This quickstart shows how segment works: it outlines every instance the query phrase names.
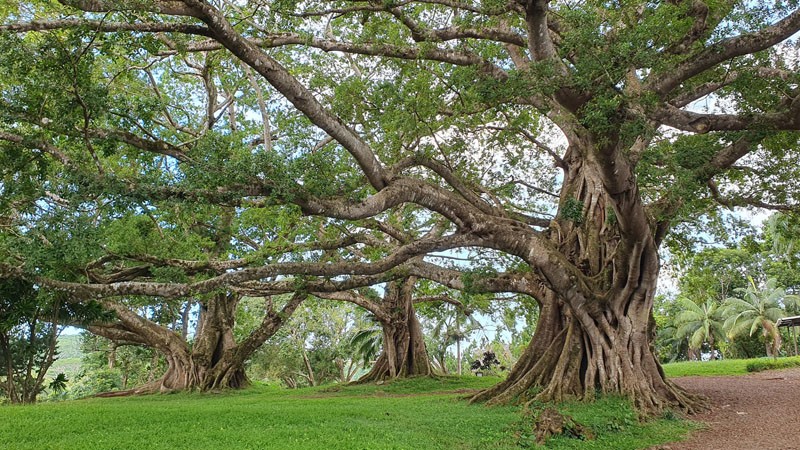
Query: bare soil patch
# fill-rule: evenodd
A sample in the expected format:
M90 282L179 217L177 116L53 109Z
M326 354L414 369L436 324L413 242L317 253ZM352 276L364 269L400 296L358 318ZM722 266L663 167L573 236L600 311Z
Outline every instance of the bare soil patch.
M712 407L711 411L691 417L706 424L708 428L695 432L687 441L657 447L664 450L704 450L708 449L743 450L755 449L764 450L800 450L800 368L787 369L763 372L741 376L709 377L683 377L672 380L690 391L709 397Z

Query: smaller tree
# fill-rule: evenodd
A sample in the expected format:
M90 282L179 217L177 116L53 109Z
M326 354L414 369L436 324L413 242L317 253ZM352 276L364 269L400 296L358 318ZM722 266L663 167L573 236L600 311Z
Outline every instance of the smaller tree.
M285 326L260 348L256 351L250 361L248 371L255 379L279 381L287 387L315 386L328 383L350 383L358 373L364 371L364 366L352 343L354 336L367 327L368 321L366 312L348 303L338 302L315 301L303 304Z
M69 302L61 295L43 291L33 284L22 279L0 279L0 371L0 391L10 403L21 404L35 403L39 394L49 387L54 390L62 390L68 381L62 373L48 384L47 372L58 357L57 346L59 336L66 323L78 323L100 315L100 308L95 304L80 305Z
M681 311L680 305L676 302L674 298L668 298L663 295L656 295L653 316L653 320L656 330L656 337L654 341L655 349L661 363L665 363L674 362L686 358L694 350L688 349L688 338L684 337L678 337L676 320Z
M715 360L715 343L725 339L722 312L719 303L710 299L701 305L683 297L679 297L676 301L683 309L676 318L676 337L689 339L689 349L695 351L700 350L703 344L707 343L710 348L710 358Z
M470 335L483 327L472 315L472 311L449 304L444 304L426 311L428 330L426 334L426 345L431 354L434 367L444 374L449 374L452 369L460 376L463 372L464 355L461 347L462 343L469 340ZM455 346L455 356L452 367L448 367L448 350L451 346Z
M166 361L162 354L155 349L149 347L127 343L123 341L114 341L85 331L81 336L81 349L82 353L81 368L68 392L69 397L78 398L100 394L118 390L125 390L145 385L154 381L166 370Z
M493 371L495 367L500 367L500 362L495 353L491 350L487 350L481 354L479 359L473 360L470 366L470 370L476 374L476 376L479 372L482 376L485 373L489 373Z
M18 279L0 280L0 361L2 365L4 381L0 386L0 390L10 403L34 403L38 394L45 389L43 377L56 358L57 332L56 327L45 321L49 319L55 323L55 317L44 317L57 315L57 311L44 309L38 298L38 292L32 284Z
M742 298L732 297L727 298L723 305L727 318L724 324L730 338L749 332L751 336L760 329L765 341L766 355L776 357L781 344L780 334L775 324L777 320L785 316L784 304L797 302L799 298L795 295L787 295L784 289L777 286L777 280L773 278L768 279L763 289L758 287L752 277L748 277L749 283L747 288L736 290Z

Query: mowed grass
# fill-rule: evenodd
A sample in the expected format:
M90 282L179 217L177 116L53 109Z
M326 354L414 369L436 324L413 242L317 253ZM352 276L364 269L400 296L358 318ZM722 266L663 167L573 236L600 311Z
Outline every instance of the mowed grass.
M747 374L747 362L752 360L740 359L734 359L730 360L698 361L687 361L665 364L662 366L666 375L670 377L695 376L717 376L740 375Z
M776 359L770 358L736 359L729 360L697 361L681 362L665 364L663 366L665 372L668 377L697 376L720 376L743 375L753 372L759 371L792 367L800 367L800 357L781 357Z
M624 450L646 449L660 444L684 439L689 431L696 430L702 427L700 424L680 419L667 412L663 418L657 420L639 421L637 413L632 409L629 402L622 398L600 398L591 406L581 403L572 403L561 406L560 411L570 416L577 423L589 426L594 435L594 439L586 440L575 439L564 435L550 439L543 448L550 449L565 449Z
M242 391L217 394L186 393L119 398L98 398L30 406L0 408L0 449L319 449L494 449L535 448L531 421L522 415L520 406L490 407L469 404L462 399L469 391L493 385L498 379L471 377L443 377L417 379L386 384L287 390L261 385ZM546 448L577 449L590 448L639 449L682 438L693 425L689 422L673 418L639 422L628 403L620 399L608 398L592 404L570 404L561 406L579 422L593 431L595 440L582 440L563 437L549 440Z

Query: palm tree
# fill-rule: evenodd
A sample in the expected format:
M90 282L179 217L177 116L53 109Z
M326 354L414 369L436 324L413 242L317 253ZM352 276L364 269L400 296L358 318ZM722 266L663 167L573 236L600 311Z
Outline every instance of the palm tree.
M798 257L797 252L800 241L797 237L800 235L800 223L797 216L781 213L777 213L769 217L766 222L765 227L772 239L773 246L772 251L773 254L788 261Z
M701 348L703 343L708 343L710 348L711 359L715 359L715 343L720 340L724 339L725 335L723 327L723 322L719 303L710 299L702 304L698 304L686 298L678 298L677 301L683 309L678 315L675 322L677 326L676 336L680 338L689 338L689 349L696 351Z
M382 329L379 325L374 325L369 327L360 329L353 335L349 342L355 357L359 359L365 366L371 365L379 355L383 344L383 334Z
M458 308L451 308L446 304L439 316L433 324L427 345L434 357L436 363L439 367L440 371L447 374L447 368L445 362L447 350L452 345L456 344L456 369L458 374L462 375L462 360L461 343L469 338L472 333L483 328L482 324L471 315Z
M742 298L730 297L725 300L724 304L725 312L728 317L724 325L730 337L739 336L748 330L751 336L760 329L765 340L766 355L776 357L781 343L780 334L775 322L786 315L782 304L798 303L798 296L786 294L784 289L777 286L776 278L770 278L763 289L759 289L752 277L749 277L749 286L745 289L736 289Z

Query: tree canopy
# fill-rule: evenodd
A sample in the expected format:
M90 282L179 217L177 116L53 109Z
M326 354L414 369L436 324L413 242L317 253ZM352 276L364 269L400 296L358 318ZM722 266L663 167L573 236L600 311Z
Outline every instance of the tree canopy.
M646 412L676 406L691 410L699 403L665 378L651 349L653 301L660 263L657 249L683 228L723 207L795 208L800 112L796 50L790 39L800 30L798 2L672 1L458 1L446 0L298 2L167 0L24 1L0 8L0 140L2 148L0 274L68 293L76 303L96 299L117 315L118 322L97 324L96 331L139 342L167 336L135 307L155 303L178 311L189 298L199 303L217 334L192 350L175 340L161 345L190 370L184 381L210 374L204 385L240 380L237 362L269 336L309 293L340 292L414 276L472 292L517 292L535 297L541 313L531 342L506 381L475 396L474 400L593 398L596 392L624 393ZM242 295L265 297L269 320L241 341L223 328ZM442 252L470 254L473 266L449 264ZM222 355L213 349L224 349L225 368L195 369ZM281 293L295 293L291 300L270 300Z

